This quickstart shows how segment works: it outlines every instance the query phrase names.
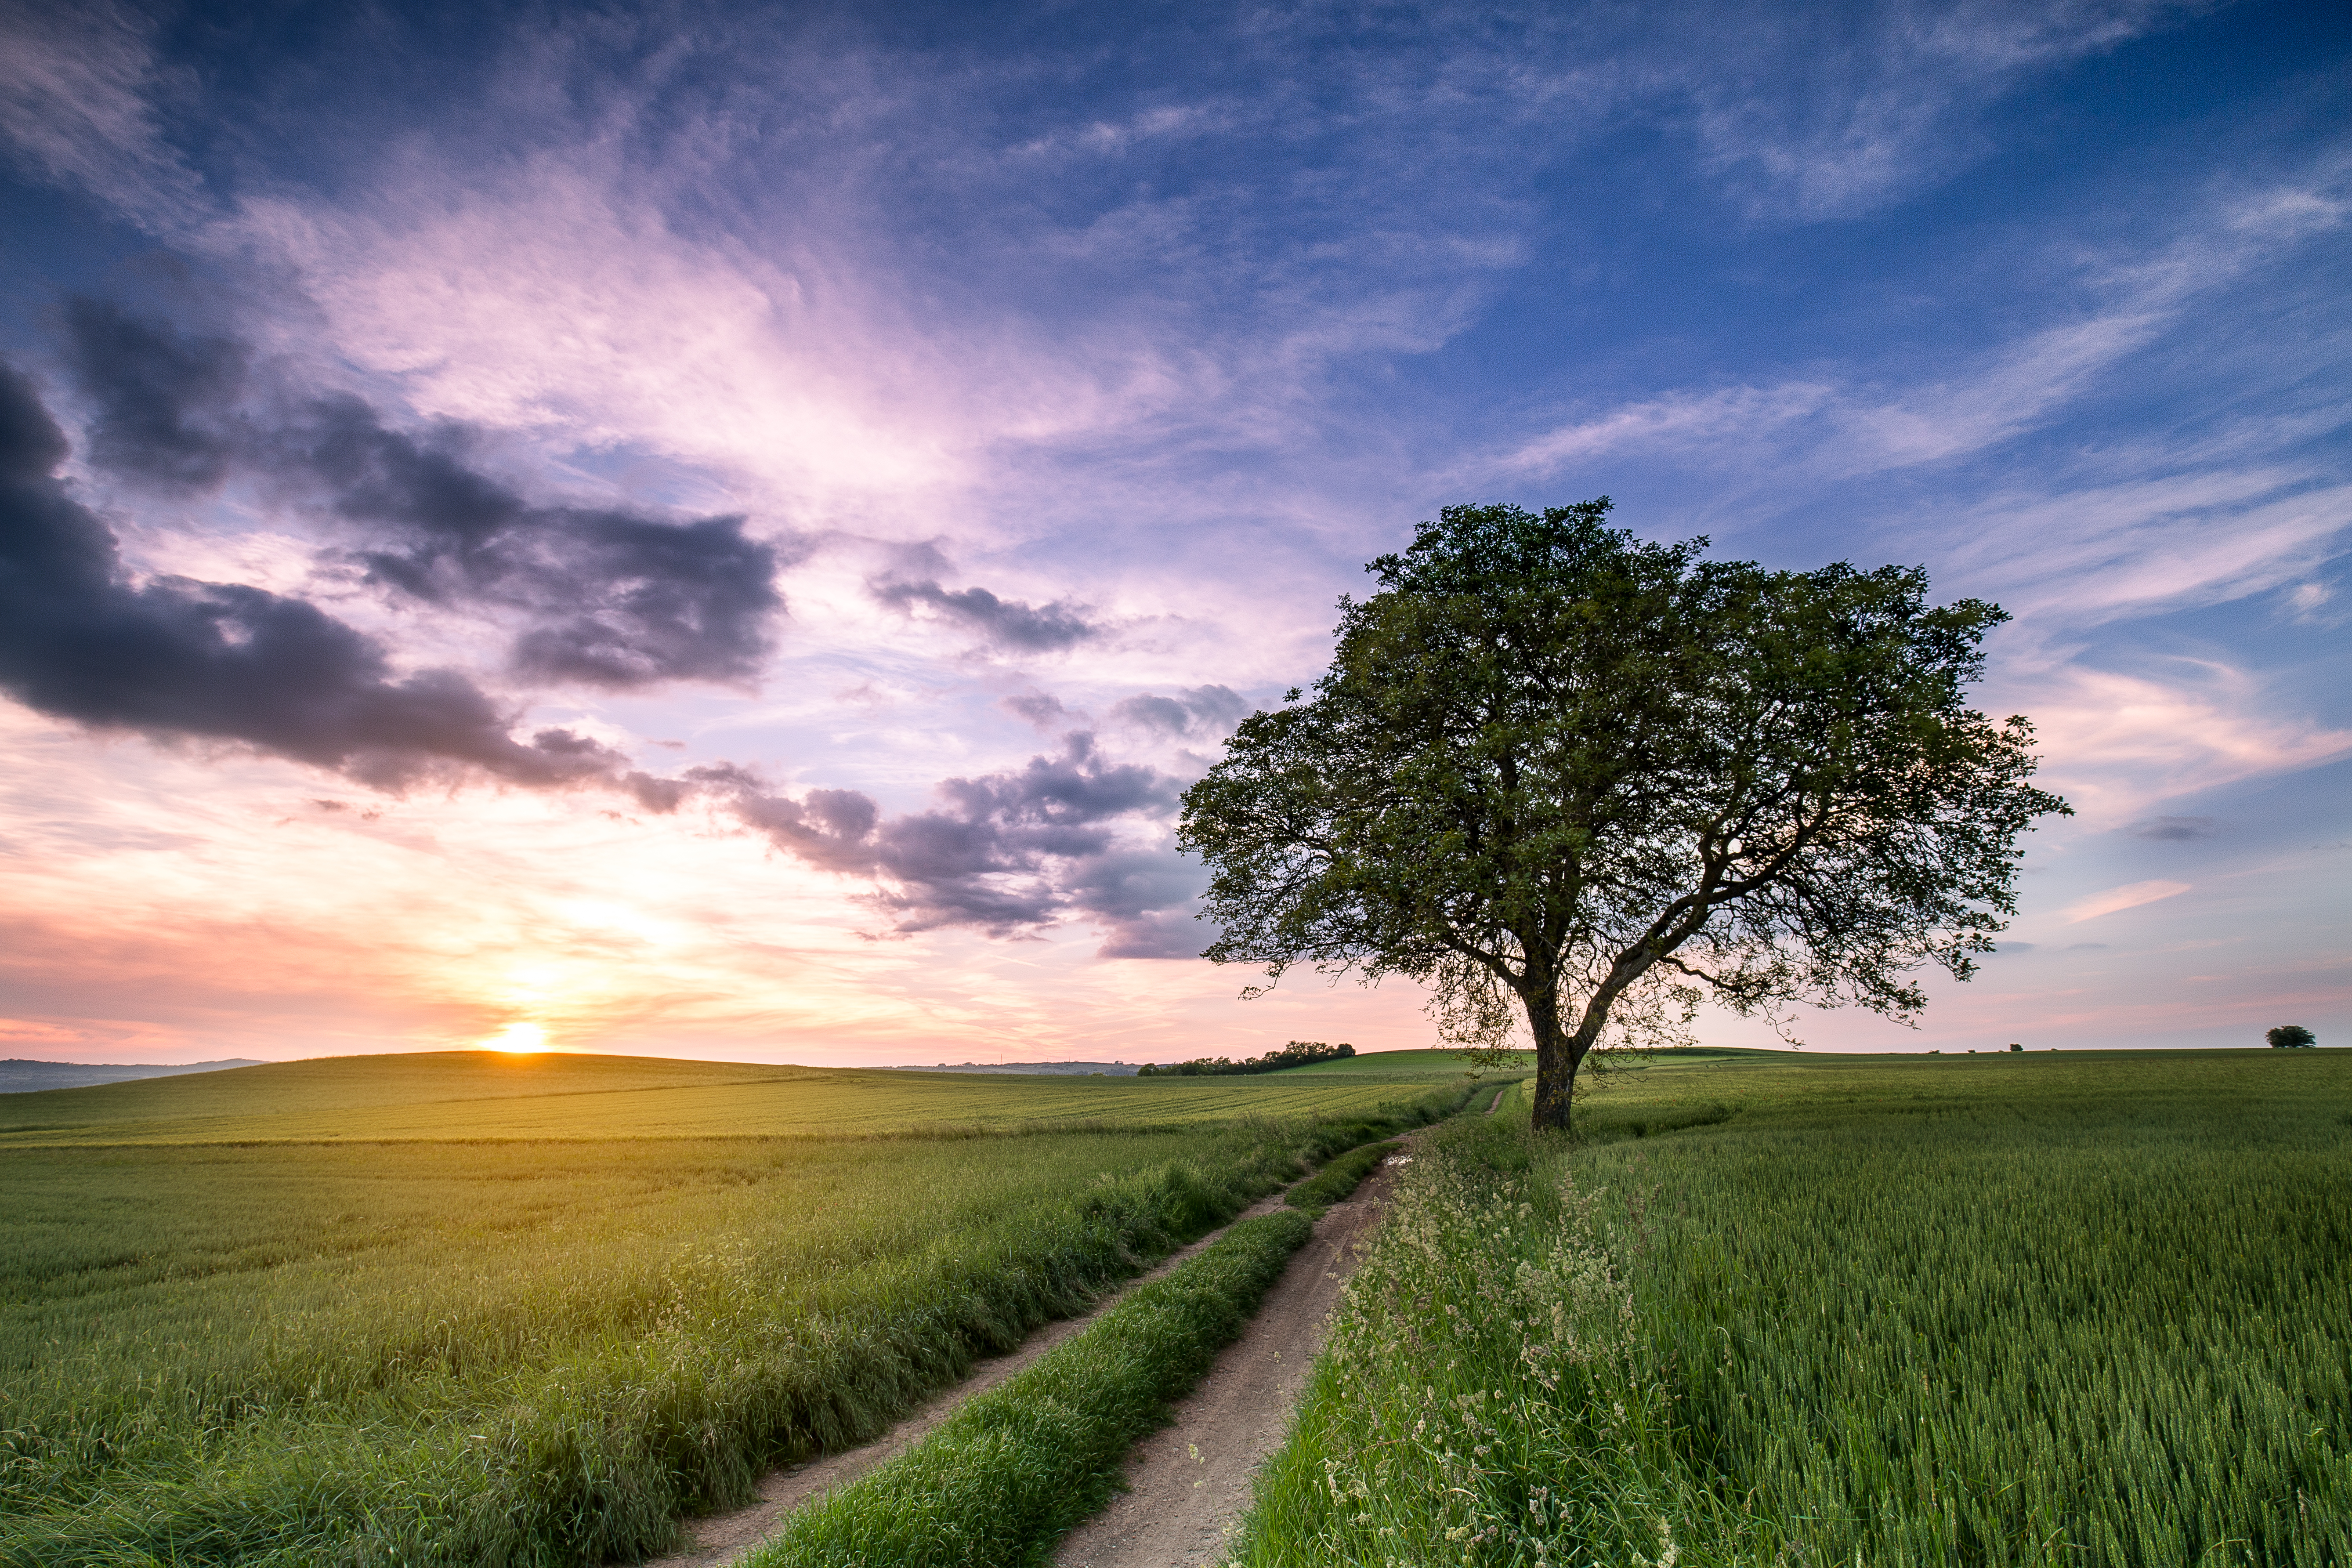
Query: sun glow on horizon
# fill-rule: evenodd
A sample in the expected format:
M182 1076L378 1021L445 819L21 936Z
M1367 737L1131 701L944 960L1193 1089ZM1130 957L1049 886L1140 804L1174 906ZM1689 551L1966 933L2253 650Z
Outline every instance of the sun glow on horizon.
M487 1048L510 1054L527 1054L540 1052L546 1048L544 1029L540 1025L525 1022L517 1022L507 1025L502 1032L482 1042Z

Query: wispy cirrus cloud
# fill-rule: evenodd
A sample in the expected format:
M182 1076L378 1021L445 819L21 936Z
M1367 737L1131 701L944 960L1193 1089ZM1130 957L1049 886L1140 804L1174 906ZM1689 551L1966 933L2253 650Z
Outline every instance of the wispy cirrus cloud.
M2191 890L2191 884L2157 879L2107 889L2075 901L2061 911L2061 918L2068 923L2076 923L2168 899Z
M1948 554L1956 574L1973 585L1998 584L2004 603L2019 615L2083 631L2122 617L2240 599L2292 584L2336 550L2352 522L2352 483L2316 483L2308 467L2220 468L2115 485L1996 496L1946 521L1957 537Z
M2072 661L2011 677L2004 698L2027 696L2042 740L2048 779L2093 823L2119 824L2168 799L2218 788L2239 781L2298 771L2352 756L2352 732L2306 714L2282 710L2261 679L2235 667L2174 659L2154 677L2095 668Z
M2254 268L2283 260L2306 241L2342 230L2352 218L2352 153L2331 148L2296 179L2212 197L2177 235L2150 249L2094 255L2074 266L2081 304L2062 319L1963 359L1959 367L1906 387L1887 387L1861 367L1816 366L1783 381L1665 392L1592 413L1523 440L1493 458L1504 471L1539 477L1609 457L1667 453L1712 468L1751 464L1763 455L1819 482L1949 461L1979 454L2056 417L2181 321L2190 308Z
M210 215L214 207L199 175L163 137L158 100L184 91L156 59L150 19L108 0L68 6L19 3L0 6L0 142L13 144L21 162L52 183L89 193L146 227L182 233Z
M1981 0L1956 5L1897 5L1855 13L1773 6L1711 8L1706 18L1719 45L1713 58L1691 67L1690 100L1706 159L1756 216L1816 220L1849 216L1883 205L1984 157L1993 145L1979 116L2031 75L2105 52L2207 7L2167 0L2078 0L2040 5Z

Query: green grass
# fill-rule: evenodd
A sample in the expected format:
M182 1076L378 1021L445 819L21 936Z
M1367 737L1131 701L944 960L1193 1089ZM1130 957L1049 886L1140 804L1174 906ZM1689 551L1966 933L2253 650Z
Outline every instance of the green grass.
M1365 1079L1391 1075L1417 1078L1463 1074L1468 1065L1461 1052L1434 1048L1367 1053L1351 1058L1322 1062L1301 1068L1285 1069L1276 1077L1283 1080L1337 1078ZM1500 1069L1487 1068L1490 1077L1498 1069L1505 1074L1533 1070L1532 1053L1517 1053L1515 1059Z
M748 1559L747 1568L1006 1568L1044 1561L1054 1541L1109 1500L1131 1445L1162 1423L1167 1404L1191 1389L1221 1348L1236 1337L1313 1226L1303 1213L1278 1212L1242 1223L1163 1279L1139 1288L1089 1328L992 1391L971 1401L910 1451L797 1512L779 1535Z
M2352 1059L2220 1052L2006 1054L1917 1058L1658 1057L1583 1104L1580 1146L1528 1132L1523 1093L1496 1119L1462 1118L1423 1142L1433 1154L1405 1169L1388 1228L1352 1285L1289 1445L1265 1473L1238 1561L1252 1564L1352 1562L2096 1565L2352 1563Z
M619 1138L848 1137L1107 1126L1177 1128L1251 1117L1381 1115L1430 1084L1461 1078L1459 1060L1434 1060L1338 1080L1303 1078L1310 1069L1234 1079L1112 1079L993 1076L698 1063L553 1054L520 1058L480 1051L335 1058L0 1098L0 1148L170 1143L348 1142L577 1140L604 1143Z
M1244 1079L1192 1095L1076 1100L1056 1080L950 1079L583 1058L504 1058L470 1055L341 1060L0 1098L0 1124L46 1129L0 1154L0 1564L551 1564L627 1559L671 1542L677 1514L740 1501L766 1465L869 1437L916 1400L1341 1148L1454 1108L1459 1078L1300 1089ZM316 1139L315 1129L343 1117L399 1137Z
M1316 1175L1293 1186L1286 1195L1286 1204L1318 1218L1333 1205L1345 1201L1371 1172L1402 1146L1394 1142L1382 1142L1353 1149L1332 1159Z

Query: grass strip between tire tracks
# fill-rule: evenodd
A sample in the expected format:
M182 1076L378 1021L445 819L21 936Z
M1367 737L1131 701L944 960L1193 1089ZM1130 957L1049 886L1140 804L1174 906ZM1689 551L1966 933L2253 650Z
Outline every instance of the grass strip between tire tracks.
M1291 1256L1311 1235L1312 1221L1300 1211L1279 1211L1243 1222L1164 1278L1139 1287L1097 1322L994 1390L972 1399L916 1447L800 1511L779 1535L745 1560L745 1568L789 1568L881 1563L989 1568L1042 1562L1055 1541L1109 1500L1132 1443L1161 1425L1168 1404L1190 1390L1223 1347L1239 1336Z
M1372 1171L1402 1146L1398 1141L1388 1141L1362 1146L1334 1157L1315 1175L1292 1186L1285 1200L1288 1206L1306 1212L1311 1218L1319 1218L1330 1206L1346 1200Z
M26 1421L20 1383L0 1435L0 1568L242 1563L284 1568L559 1564L635 1560L677 1541L679 1517L742 1501L766 1467L865 1441L986 1354L1012 1348L1043 1321L1081 1310L1110 1285L1221 1223L1325 1154L1456 1111L1465 1091L1436 1087L1358 1115L1316 1122L1245 1121L1197 1132L1195 1148L1055 1194L1022 1193L966 1226L828 1273L801 1267L791 1280L748 1254L656 1259L645 1296L661 1308L650 1323L578 1282L611 1259L594 1246L554 1257L566 1268L542 1296L490 1300L509 1316L547 1305L511 1347L477 1333L406 1383L373 1371L409 1365L398 1344L313 1347L321 1366L344 1377L383 1376L383 1384L304 1394L299 1379L280 1397L244 1365L186 1367L177 1405L146 1384L109 1401L103 1388L53 1387L54 1420ZM178 1422L183 1405L212 1423Z

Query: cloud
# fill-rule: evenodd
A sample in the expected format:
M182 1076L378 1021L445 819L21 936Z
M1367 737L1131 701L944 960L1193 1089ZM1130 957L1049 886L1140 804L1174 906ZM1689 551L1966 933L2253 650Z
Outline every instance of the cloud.
M1069 712L1058 698L1040 690L1004 698L1001 705L1042 731L1066 717Z
M1977 127L1977 115L2032 74L2105 51L2201 6L2166 0L2096 0L2011 3L1979 1L1931 7L1897 4L1855 9L1710 6L1702 25L1714 47L1665 65L1663 75L1687 93L1706 162L1758 216L1814 221L1866 213L1980 159L1993 144ZM1660 29L1679 40L1685 29Z
M2189 890L2191 884L2159 879L2133 883L2088 896L2067 906L2060 914L2069 923L2076 923L2173 897Z
M2251 464L2031 495L2000 494L1966 510L1947 531L1955 537L1948 551L1954 566L1971 578L2000 583L2003 604L2023 617L2061 620L2076 628L2163 609L2221 603L2283 586L2326 559L2352 521L2352 485L2315 483L2296 468Z
M2219 830L2216 819L2209 816L2160 816L2135 825L2125 830L2132 837L2158 841L2188 841L2215 837Z
M1783 448L1829 479L1849 478L1940 462L1979 452L2015 437L2079 394L2109 366L2152 341L2168 319L2166 310L2136 300L2122 308L2047 328L2010 345L1979 355L1961 374L1894 393L1810 376L1771 384L1668 393L1563 425L1523 442L1498 460L1507 471L1541 475L1602 458L1642 452L1700 453L1720 466L1751 461L1769 446Z
M1767 453L1830 482L1943 463L1994 448L2049 421L2215 293L2352 218L2352 161L2331 150L2293 177L2212 196L2190 212L2162 242L2140 249L2113 248L2069 258L2077 298L2043 324L1960 360L1953 371L1907 385L1877 385L1861 371L1816 366L1776 381L1658 394L1578 417L1521 440L1491 460L1507 472L1543 475L1607 458L1640 453L1684 454L1719 468L1750 468Z
M2156 802L2247 778L2292 772L2352 755L2352 731L2329 728L2310 720L2267 712L2262 683L2242 670L2214 662L2179 661L2168 681L2068 664L2027 677L2032 698L2031 709L2047 749L2047 779L2089 817L2129 818Z
M1505 471L1542 475L1603 458L1646 452L1696 453L1724 467L1751 461L1769 446L1784 449L1827 478L1839 479L1916 467L1969 455L2009 440L2083 391L2096 375L2154 338L2168 318L2165 310L2136 300L2122 308L2047 328L2011 345L1981 354L1962 374L1894 393L1814 377L1702 391L1674 391L1562 425L1526 440L1496 460Z
M618 689L680 679L745 681L756 676L772 648L769 625L782 602L772 583L780 563L778 546L748 537L740 515L672 522L613 509L534 505L471 460L478 432L452 421L416 435L389 427L372 405L350 394L301 397L279 423L262 426L236 405L247 382L247 351L229 338L185 336L168 324L132 317L106 302L77 298L67 310L71 370L95 412L90 458L99 466L177 493L209 489L238 468L314 501L334 523L363 539L348 555L368 582L416 600L519 613L528 623L510 648L511 668L521 677Z
M1138 728L1171 736L1224 733L1252 710L1248 703L1228 687L1214 684L1180 690L1175 698L1146 694L1122 700L1112 709L1113 715Z
M950 593L933 579L913 582L885 581L872 587L877 601L905 613L919 604L980 634L990 645L1010 652L1060 652L1098 634L1099 628L1082 618L1085 606L1059 601L1039 605L1001 599L984 588L972 587Z
M2296 584L2287 596L2287 605L2293 619L2298 622L2331 626L2336 624L2338 617L2324 616L2319 612L2336 595L2333 585L2317 582L2306 582Z
M68 446L26 377L0 363L0 688L31 709L89 728L134 731L156 739L235 742L393 790L434 773L478 772L514 784L545 788L593 782L635 788L648 805L664 798L660 783L628 774L618 752L566 729L542 729L523 742L511 736L512 719L460 673L438 668L396 679L380 646L308 603L247 586L164 578L136 588L124 576L112 533L55 478Z
M200 219L211 207L200 180L162 136L152 100L164 85L150 47L145 20L103 0L86 0L71 6L18 4L0 6L0 132L35 174L55 184L84 189L150 226L180 226Z
M1063 883L1074 907L1091 916L1106 935L1097 955L1105 958L1197 959L1218 933L1194 918L1192 906L1202 887L1201 865L1170 849L1138 849L1106 853L1074 868Z
M170 491L206 490L223 481L237 451L238 435L218 418L244 392L250 357L245 345L228 337L182 334L170 327L132 318L109 301L79 296L68 298L64 311L77 384L94 407L88 457L93 463Z
M1677 392L1622 406L1597 417L1564 425L1524 443L1498 459L1498 467L1514 473L1546 474L1570 464L1626 451L1717 446L1727 442L1749 443L1786 425L1818 412L1837 395L1831 386L1812 383L1792 382L1771 387L1738 386L1703 393Z
M902 933L965 926L999 938L1037 931L1075 913L1092 916L1112 932L1112 945L1129 944L1159 911L1191 899L1197 886L1171 872L1168 858L1119 843L1113 824L1163 815L1175 804L1175 782L1143 765L1116 763L1099 754L1092 734L1068 734L1058 756L1033 756L1022 769L946 780L937 786L940 807L887 818L871 797L856 791L814 789L796 798L772 790L751 771L730 766L690 769L684 778L781 850L817 868L876 880L878 888L867 901L889 914Z

